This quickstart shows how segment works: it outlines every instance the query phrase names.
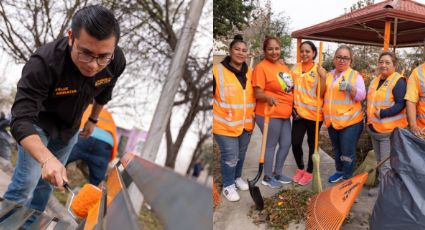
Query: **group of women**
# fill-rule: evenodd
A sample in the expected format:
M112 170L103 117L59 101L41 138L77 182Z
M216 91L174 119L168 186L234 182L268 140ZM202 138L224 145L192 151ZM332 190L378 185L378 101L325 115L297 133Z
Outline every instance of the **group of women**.
M318 53L316 46L311 41L303 41L300 48L301 63L297 63L291 70L281 60L281 49L279 38L267 37L263 42L264 59L251 70L246 63L249 47L238 34L231 43L229 49L229 55L220 63L213 66L214 79L213 126L214 138L219 146L221 154L220 162L223 185L223 195L230 201L238 201L240 197L237 190L248 190L248 184L241 177L246 152L255 123L263 130L265 106L274 106L273 112L269 114L270 120L266 143L263 184L272 188L280 188L283 184L295 182L301 185L308 185L312 180L313 163L311 157L314 151L315 127L317 118L320 126L325 123L331 140L335 159L336 170L329 178L329 182L334 183L351 177L355 167L357 142L364 127L364 111L367 117L366 127L371 136L374 149L378 160L384 159L390 152L389 136L395 127L404 128L408 125L405 106L406 79L396 72L397 58L393 53L385 52L379 56L378 65L379 75L373 79L367 92L362 76L351 68L353 53L350 47L343 45L337 48L333 59L334 69L328 72L314 61ZM295 160L298 168L292 177L283 174L283 166L291 145ZM302 144L306 132L309 151L307 167L304 166ZM417 88L423 80L422 67L411 74L421 75L408 85ZM416 91L419 96L413 97L418 105L411 105L416 109L424 98L421 87ZM415 122L413 129L417 133L422 132L422 124L419 120L420 129L416 123L416 112L411 120ZM382 176L390 167L389 162L379 170ZM367 98L366 112L362 108L362 101ZM316 118L317 106L319 106L319 116ZM424 112L419 109L419 115Z

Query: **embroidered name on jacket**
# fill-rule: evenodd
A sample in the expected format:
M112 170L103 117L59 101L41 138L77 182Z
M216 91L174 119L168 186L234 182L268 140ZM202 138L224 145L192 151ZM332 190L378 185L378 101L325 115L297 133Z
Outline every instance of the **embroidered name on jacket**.
M69 89L69 87L57 87L59 88L55 88L55 95L57 96L62 95L66 95L73 94L77 93L77 90L73 89Z
M104 78L96 80L95 85L95 87L109 83L112 79L112 77L106 77L108 78Z

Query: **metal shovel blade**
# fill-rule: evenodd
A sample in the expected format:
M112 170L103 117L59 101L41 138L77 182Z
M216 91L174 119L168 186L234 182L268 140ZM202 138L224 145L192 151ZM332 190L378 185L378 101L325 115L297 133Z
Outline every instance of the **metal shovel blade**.
M250 194L256 206L256 209L259 210L263 210L264 208L264 201L260 190L258 186L255 186L255 185L258 181L261 175L263 167L263 165L264 164L260 163L259 170L256 176L253 180L248 180L248 182Z

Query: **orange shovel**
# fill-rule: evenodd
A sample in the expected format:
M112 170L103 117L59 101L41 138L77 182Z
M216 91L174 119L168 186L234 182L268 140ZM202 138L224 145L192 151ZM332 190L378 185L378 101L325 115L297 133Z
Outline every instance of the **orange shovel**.
M264 207L264 201L260 190L258 186L255 186L261 176L263 170L264 160L264 155L266 146L268 130L269 118L270 114L272 114L275 108L268 105L266 105L264 113L264 124L262 140L260 157L259 166L258 172L256 176L253 180L248 180L249 189L250 193L251 196L254 201L257 210L262 210Z

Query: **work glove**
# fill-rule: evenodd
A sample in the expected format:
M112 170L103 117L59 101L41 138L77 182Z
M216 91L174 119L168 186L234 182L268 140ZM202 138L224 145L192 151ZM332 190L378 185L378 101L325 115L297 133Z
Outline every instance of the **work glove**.
M340 82L339 85L339 90L341 91L345 91L350 92L352 88L352 85L347 81L343 78Z

